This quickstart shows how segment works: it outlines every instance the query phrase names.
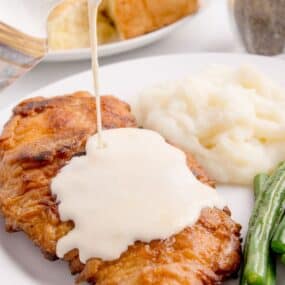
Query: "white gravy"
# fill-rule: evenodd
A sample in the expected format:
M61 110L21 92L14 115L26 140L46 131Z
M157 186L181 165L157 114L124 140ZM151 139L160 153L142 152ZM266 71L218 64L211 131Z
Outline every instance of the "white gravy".
M58 242L57 253L59 257L77 247L80 253L80 259L84 264L88 259L96 257L105 260L113 260L119 257L128 247L138 240L146 242L157 239L165 239L187 227L193 225L199 217L202 207L216 207L221 208L225 205L220 199L216 191L198 181L187 167L185 153L165 142L164 138L157 133L149 130L133 129L125 129L104 130L104 140L106 147L98 150L98 134L89 139L86 150L86 156L73 158L70 164L64 167L51 184L53 192L58 197L60 217L63 221L74 220L75 228Z
M98 48L97 25L97 21L98 9L101 2L101 0L88 0L89 16L90 36L90 40L92 56L92 68L94 88L94 95L96 96L97 116L97 122L98 144L98 148L102 148L104 145L102 137L102 121L101 108L98 108L98 106L101 106L100 92L99 77L99 73L98 52Z
M138 240L146 242L157 239L165 239L195 223L204 207L225 207L216 191L198 181L187 167L185 154L178 149L171 146L157 133L148 130L134 129L117 129L102 131L101 109L97 107L97 115L98 133L87 141L86 156L73 158L69 164L63 168L57 176L53 179L51 187L53 194L57 196L59 203L59 213L62 221L73 220L75 228L57 242L57 255L61 258L72 249L79 248L80 260L84 263L91 258L100 258L104 260L113 260L119 257L128 247ZM93 75L97 106L101 106L100 101L96 28L96 16L100 1L89 0ZM105 138L103 143L102 134Z

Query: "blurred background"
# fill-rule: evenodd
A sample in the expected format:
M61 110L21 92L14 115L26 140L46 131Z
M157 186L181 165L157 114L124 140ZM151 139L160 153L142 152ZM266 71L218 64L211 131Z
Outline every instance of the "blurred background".
M164 31L165 35L159 35L159 31L153 33L140 41L145 43L134 44L134 47L122 53L109 56L100 57L100 65L103 66L125 60L143 57L177 53L202 52L234 53L239 52L246 52L245 46L249 52L258 53L258 47L252 45L251 40L257 41L254 34L249 34L253 31L247 27L257 23L260 27L260 22L250 22L251 18L249 11L254 8L256 12L263 20L269 17L267 14L268 10L272 11L272 5L267 5L277 2L284 7L284 1L280 0L241 0L237 1L231 0L202 0L198 12L189 16L175 24L174 28ZM31 71L6 90L4 92L1 97L1 106L11 103L20 96L22 97L48 84L65 77L90 69L90 58L86 57L86 50L84 55L76 54L76 61L69 57L65 58L64 54L55 52L53 57L48 56L47 60L44 60ZM239 32L237 32L237 21L234 21L234 5L240 2L240 7L236 7L235 11L239 13L235 19L239 18ZM267 28L269 23L262 21L262 30ZM139 46L146 44L147 41L155 41L150 44L140 47ZM107 48L107 53L112 54L112 49ZM262 34L262 40L266 42L266 38ZM158 37L156 41L152 40L151 37ZM59 24L57 17L53 22ZM240 38L243 38L243 44L241 44ZM281 17L284 10L281 10ZM78 4L82 0L77 0ZM261 50L261 53L267 53ZM252 17L256 20L256 16Z

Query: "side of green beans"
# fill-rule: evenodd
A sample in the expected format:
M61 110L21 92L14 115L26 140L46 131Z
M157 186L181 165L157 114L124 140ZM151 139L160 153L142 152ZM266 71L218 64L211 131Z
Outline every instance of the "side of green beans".
M267 269L267 273L264 285L275 285L276 283L276 260L274 256L270 256L269 259L269 261Z
M268 274L268 270L270 261L270 240L271 240L275 224L278 224L283 214L283 202L285 198L285 163L281 163L270 177L266 181L264 185L264 190L258 195L251 219L250 218L249 229L245 249L245 258L244 273L246 280L249 285L267 285L268 278L275 277L275 275Z
M270 176L264 173L261 173L254 178L254 191L255 199L256 199L264 192L266 188L265 186L267 181L269 177ZM274 256L270 255L269 260L265 282L266 285L275 285L276 283L276 260Z
M284 216L281 222L278 226L276 231L271 242L271 247L274 252L280 254L285 254L285 218Z
M267 180L270 177L267 174L263 173L256 175L254 179L254 193L255 199L258 199L259 196L262 195L263 192L265 188L265 184Z
M269 177L267 174L263 173L260 174L255 176L254 181L254 195L256 200L264 192L265 188L266 182ZM276 263L274 257L270 257L269 259L269 263L267 268L267 272L265 282L266 285L275 285L276 283ZM241 278L240 285L248 285L244 272L242 272L242 276ZM245 258L246 256L246 251L245 253Z

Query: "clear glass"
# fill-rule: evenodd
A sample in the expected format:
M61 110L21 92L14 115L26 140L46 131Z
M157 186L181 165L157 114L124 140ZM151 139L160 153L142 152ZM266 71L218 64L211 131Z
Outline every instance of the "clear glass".
M230 10L233 16L238 34L241 41L248 52L257 54L268 55L274 55L283 53L285 46L285 0L229 0Z

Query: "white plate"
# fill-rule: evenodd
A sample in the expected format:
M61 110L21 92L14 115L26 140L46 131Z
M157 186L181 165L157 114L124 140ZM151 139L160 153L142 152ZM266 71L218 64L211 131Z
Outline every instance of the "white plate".
M141 47L145 46L165 37L179 27L180 25L189 21L196 16L189 16L177 22L155 31L129 40L119 41L114 43L106 44L99 46L99 57L105 57L121 53ZM55 62L74 61L88 59L91 57L91 53L90 48L84 48L80 49L76 49L60 51L51 51L43 61L50 62Z
M221 54L194 54L190 55L178 55L149 58L131 61L108 66L101 69L102 88L103 94L113 94L126 101L130 101L137 96L142 89L155 83L165 80L179 78L186 76L201 69L210 64L226 64L232 66L238 66L242 64L253 64L270 77L279 82L285 87L285 68L284 61L262 57L245 55ZM13 234L5 233L4 228L3 221L0 219L0 262L1 280L3 284L16 285L51 285L55 284L68 285L73 284L73 280L65 264L60 261L53 263L45 260L41 255L40 251L25 237L23 233ZM217 189L225 199L232 211L234 219L243 225L243 235L246 233L248 219L252 208L253 201L252 190L243 187L221 186ZM78 90L87 90L92 91L92 80L91 72L85 72L60 81L34 93L28 97L37 96L47 96L64 94ZM0 128L8 118L11 112L11 107L1 111L0 117ZM285 284L281 281L285 279L285 273L284 268L280 266L280 271L278 275L279 280L278 285ZM239 281L233 280L226 283L233 285L237 285Z

